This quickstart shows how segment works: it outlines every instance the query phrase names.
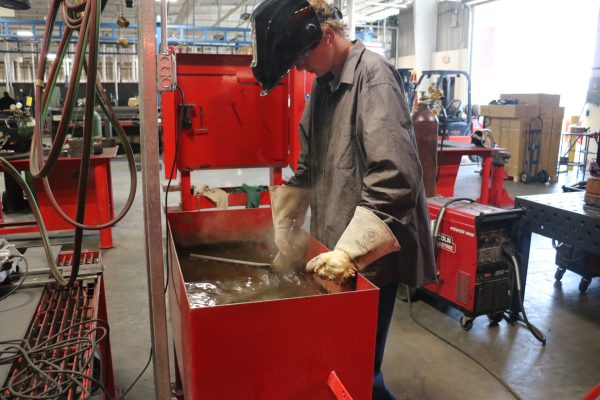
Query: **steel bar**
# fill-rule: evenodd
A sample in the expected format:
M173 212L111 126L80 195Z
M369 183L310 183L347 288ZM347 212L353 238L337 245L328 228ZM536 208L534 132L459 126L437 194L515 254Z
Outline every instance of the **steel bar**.
M198 260L209 261L213 261L231 264L250 266L260 268L271 268L271 264L267 263L254 262L243 260L227 258L190 253L190 258Z
M138 36L140 45L138 50L139 64L140 132L142 164L142 179L145 249L147 268L152 346L154 351L153 366L155 389L155 398L159 400L171 398L170 376L166 311L166 304L164 292L163 242L161 218L162 214L160 198L158 129L156 71L156 22L155 7L138 7Z

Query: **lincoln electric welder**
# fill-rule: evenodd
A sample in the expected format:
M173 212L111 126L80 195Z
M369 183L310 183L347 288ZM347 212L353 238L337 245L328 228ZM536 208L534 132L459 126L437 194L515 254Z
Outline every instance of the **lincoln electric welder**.
M510 309L513 290L521 292L517 258L514 250L522 209L507 210L476 203L469 199L450 199L442 197L428 198L429 209L435 246L438 282L423 286L426 292L462 311L461 325L466 331L472 328L474 318L481 315L487 315L492 323L498 324L503 318L505 311ZM521 306L523 313L523 320L538 340L545 342L542 333L529 323Z

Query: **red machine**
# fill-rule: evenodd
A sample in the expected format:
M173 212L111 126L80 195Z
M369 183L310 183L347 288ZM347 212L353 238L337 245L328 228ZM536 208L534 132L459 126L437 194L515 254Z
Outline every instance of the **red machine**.
M328 293L300 297L194 308L189 301L185 283L187 279L179 259L190 246L236 242L262 243L273 239L271 208L219 210L207 199L199 203L191 191L191 170L262 167L271 168L271 184L281 183L281 168L294 164L288 157L295 158L299 147L297 129L310 83L308 75L294 71L266 97L259 97L260 88L250 72L251 56L226 55L176 54L179 91L162 94L164 159L167 179L173 162L181 174L181 208L170 208L168 214L170 274L169 279L170 312L173 330L179 398L192 399L370 399L377 314L378 289L360 276L353 291L329 286ZM229 206L246 205L246 193L233 193L228 187ZM306 256L310 257L326 250L314 240ZM261 192L260 205L270 204L268 192Z
M521 213L520 209L505 210L482 204L461 202L459 198L452 200L442 197L428 198L430 215L436 244L436 262L439 282L424 286L424 290L438 299L442 299L463 312L461 324L466 331L472 327L474 317L487 314L492 322L500 322L504 312L510 308L513 289L513 272L510 258L503 254L503 247L516 243L517 230Z
M313 78L306 73L294 70L267 96L259 96L261 89L249 66L253 57L242 55L176 54L178 85L182 91L165 92L161 101L165 174L169 178L170 169L177 151L176 167L181 173L182 209L187 210L198 209L198 201L192 196L190 171L195 170L233 168L264 167L272 168L271 184L281 183L281 169L289 165L295 166L299 150L298 125ZM245 205L246 194L230 194L230 205ZM261 204L269 204L266 192L261 198Z

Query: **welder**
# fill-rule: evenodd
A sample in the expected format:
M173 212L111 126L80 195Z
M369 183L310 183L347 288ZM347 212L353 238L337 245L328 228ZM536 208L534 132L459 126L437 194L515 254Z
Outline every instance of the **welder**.
M253 73L262 86L264 95L269 93L293 67L313 73L317 76L299 126L301 149L296 174L284 185L271 188L271 194L276 243L282 256L293 257L302 246L296 229L303 224L309 204L311 209L310 228L311 234L332 250L316 257L307 263L306 269L322 278L344 283L360 272L380 288L373 389L373 399L395 399L384 383L381 368L385 343L399 283L415 287L435 280L435 266L426 200L411 118L403 92L402 81L394 67L382 57L368 50L360 40L349 41L340 10L322 0L266 0L257 6L251 17L253 37Z

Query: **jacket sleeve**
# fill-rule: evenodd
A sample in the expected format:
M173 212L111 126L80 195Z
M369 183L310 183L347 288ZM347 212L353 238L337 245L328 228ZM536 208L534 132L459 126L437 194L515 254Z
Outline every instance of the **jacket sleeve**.
M310 119L310 100L307 100L305 107L299 126L298 131L300 138L300 152L298 160L298 166L294 175L288 180L287 184L291 186L302 187L307 188L311 186L310 159L309 151L310 145L308 131L309 133Z
M362 147L364 163L364 171L360 205L370 209L392 228L399 228L408 224L413 217L422 183L422 171L418 156L411 118L399 81L391 69L379 73L376 77L364 83L358 99L356 126L360 146Z

